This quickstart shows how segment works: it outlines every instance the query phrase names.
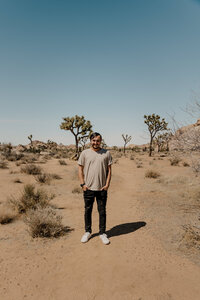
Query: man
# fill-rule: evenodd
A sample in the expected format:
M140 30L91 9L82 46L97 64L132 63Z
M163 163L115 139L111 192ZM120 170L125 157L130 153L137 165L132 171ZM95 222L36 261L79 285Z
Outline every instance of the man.
M90 239L92 230L91 228L92 222L92 213L93 205L95 198L96 198L99 215L99 230L100 238L105 245L109 244L110 242L105 232L106 230L106 212L107 192L110 184L111 176L111 170L112 158L110 152L106 150L101 148L102 137L99 133L95 132L90 135L90 148L83 151L82 152L78 160L80 185L82 187L83 191L85 206L85 233L82 237L80 242L85 243Z

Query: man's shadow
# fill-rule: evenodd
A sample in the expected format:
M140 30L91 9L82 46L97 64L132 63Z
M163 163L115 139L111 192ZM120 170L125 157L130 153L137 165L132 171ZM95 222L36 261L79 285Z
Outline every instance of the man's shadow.
M117 225L113 227L109 230L106 232L108 237L108 238L121 235L130 233L135 231L146 225L146 222L142 221L140 221L138 222L125 223L123 224ZM91 238L98 236L98 233L94 233L96 234L92 234Z

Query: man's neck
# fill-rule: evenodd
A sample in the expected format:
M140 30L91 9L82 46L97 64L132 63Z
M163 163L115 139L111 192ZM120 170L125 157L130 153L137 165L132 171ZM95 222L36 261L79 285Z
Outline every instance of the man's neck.
M90 149L96 152L100 151L101 150L100 146L99 148L96 148L90 147Z

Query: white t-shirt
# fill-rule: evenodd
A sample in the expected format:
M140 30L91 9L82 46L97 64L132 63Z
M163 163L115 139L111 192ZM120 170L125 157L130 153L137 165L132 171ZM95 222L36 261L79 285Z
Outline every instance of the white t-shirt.
M80 165L84 166L84 180L87 187L91 190L98 191L102 189L102 187L106 185L106 181L108 172L108 166L112 164L112 157L109 151L104 149L102 149L98 151L97 152L91 149L85 149L87 150L83 150L79 158L78 163Z

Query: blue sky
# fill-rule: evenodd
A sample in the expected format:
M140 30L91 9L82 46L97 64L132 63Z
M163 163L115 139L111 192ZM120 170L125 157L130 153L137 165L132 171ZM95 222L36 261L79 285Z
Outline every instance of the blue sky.
M200 92L200 1L190 0L119 0L17 0L0 0L0 102L1 106L0 115L0 142L10 142L14 144L28 144L27 136L32 134L34 139L45 141L49 139L66 144L74 143L73 137L68 131L60 130L59 126L63 117L78 115L84 115L86 119L90 120L95 131L101 132L108 145L123 145L121 133L127 133L133 137L131 143L141 144L149 140L142 115L156 113L170 122L169 114L175 114L176 119L184 123L187 117L182 110L192 99L192 91Z

